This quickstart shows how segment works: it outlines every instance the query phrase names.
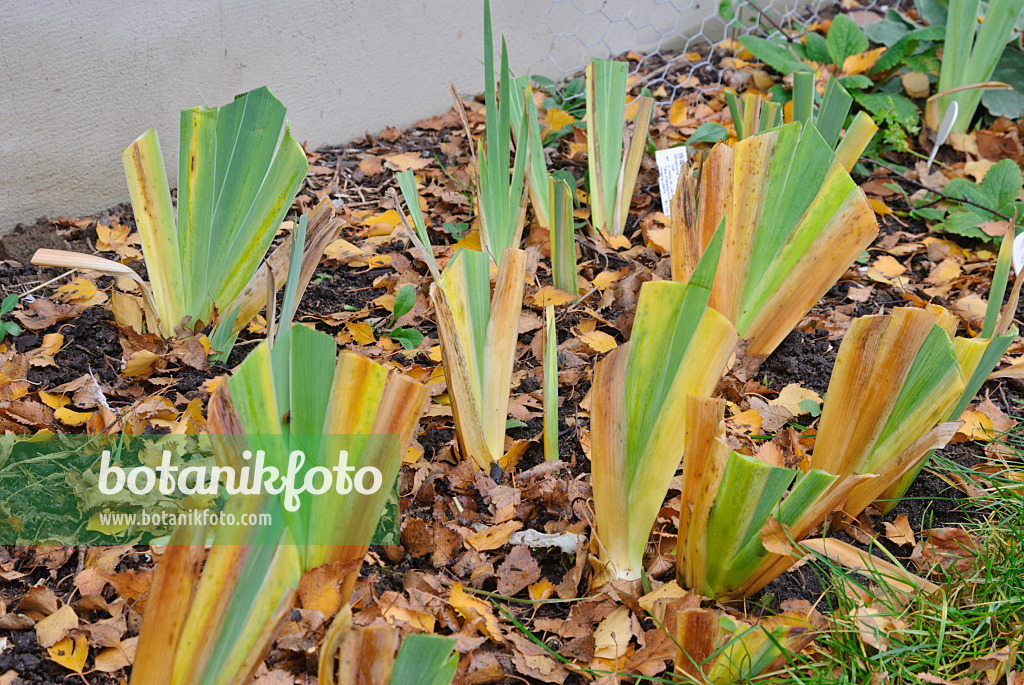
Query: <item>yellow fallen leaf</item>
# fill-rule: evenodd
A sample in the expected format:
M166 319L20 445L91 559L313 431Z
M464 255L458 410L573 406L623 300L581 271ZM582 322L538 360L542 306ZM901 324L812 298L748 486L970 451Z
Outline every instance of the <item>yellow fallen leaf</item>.
M995 165L996 162L983 158L978 160L966 162L964 166L964 173L974 179L976 183L981 183L990 168Z
M498 549L505 545L513 533L523 527L523 523L519 521L510 521L487 527L467 537L465 542L479 552L489 551Z
M673 126L678 127L682 125L688 118L688 108L685 102L680 99L673 102L669 109L668 116L670 122Z
M601 621L594 633L595 646L594 656L598 658L611 659L617 659L625 654L629 646L632 637L631 620L628 608L624 606L618 606Z
M499 464L504 471L507 471L516 465L529 447L532 441L527 439L521 439L515 441L504 455L498 460Z
M734 430L745 435L749 435L760 434L762 421L760 414L756 409L749 409L732 417L729 421L732 423Z
M425 451L411 446L407 448L402 460L403 462L410 464L418 462L422 457Z
M346 327L357 344L365 346L376 344L376 340L371 327L367 322L346 322Z
M161 359L160 355L150 351L142 349L133 353L130 358L126 361L123 372L125 376L130 377L138 376L150 370Z
M57 294L64 302L78 306L87 307L106 302L107 296L103 291L99 290L93 281L79 277L56 289Z
M81 426L92 416L94 412L80 412L69 409L62 406L55 410L55 418L65 425L73 427Z
M630 248L631 244L628 238L624 235L605 235L605 239L608 245L617 250L625 250Z
M848 56L844 61L842 68L843 74L848 75L861 74L865 73L873 67L880 57L887 49L884 45L877 48L860 53Z
M546 125L550 127L552 131L559 131L566 126L576 122L576 119L566 111L556 108L546 110L544 120Z
M946 284L957 279L961 276L962 270L960 264L954 259L947 258L941 262L930 272L924 281L936 285L941 285Z
M596 330L580 335L579 339L585 343L596 352L601 353L607 352L615 348L618 344L614 337L602 331Z
M461 583L454 583L450 594L449 602L453 609L485 636L496 642L504 642L499 626L491 605L487 602L472 596L465 592Z
M396 621L404 623L421 632L432 633L434 629L435 619L432 615L425 613L411 610L394 605L389 605L382 609L382 615L388 622L392 624Z
M430 385L447 382L444 373L444 369L442 365L439 364L433 368L429 377L425 384Z
M88 641L86 635L79 635L73 640L69 637L65 637L46 649L50 660L75 673L81 675L89 652Z
M387 267L391 264L391 255L385 254L374 254L364 258L358 262L354 261L349 263L352 266L365 266L371 269Z
M656 248L656 253L661 254L667 254L671 248L671 230L667 227L647 229L646 234L652 248Z
M958 435L962 435L968 439L983 442L989 442L995 437L992 420L982 412L974 410L967 410L959 417L964 423L957 432Z
M968 254L966 250L952 241L947 239L938 238L934 236L927 236L920 241L930 250L935 249L942 250L947 256L954 257L967 257Z
M553 593L554 588L554 584L546 578L542 578L541 580L531 584L528 588L529 597L533 600L542 600L550 598Z
M784 387L780 392L777 398L768 401L769 406L780 406L785 408L796 417L810 412L801 406L801 403L808 400L820 405L822 401L820 395L813 391L799 385L799 383L791 383Z
M533 298L533 305L541 307L545 307L549 305L560 306L576 299L576 296L568 292L558 289L553 286L545 286L536 292Z
M45 335L39 348L29 353L30 365L39 367L52 366L56 366L54 359L55 355L59 352L63 344L64 338L62 334L58 333L51 333Z
M70 400L62 395L52 393L45 391L39 391L40 400L47 406L55 410L68 403Z
M137 333L144 333L144 314L142 306L142 300L138 297L116 290L112 294L111 308L116 322L120 326L133 329Z
M897 277L905 273L906 268L893 257L889 255L883 255L874 260L868 270L868 277L881 282L888 282L888 279Z
M680 587L676 581L672 580L655 590L640 597L638 602L641 608L648 612L653 613L656 603L660 600L665 599L672 600L684 598L690 593Z
M205 381L200 388L202 391L212 395L217 389L226 379L226 375L220 375Z
M71 630L78 628L79 620L77 615L70 605L64 605L60 609L39 621L35 627L38 642L41 646L48 648L57 644L62 640L66 638Z
M431 347L427 352L428 359L436 363L440 363L442 360L441 353L441 349L440 345L436 345Z
M472 230L460 240L455 243L453 247L453 251L459 248L476 251L483 251L480 234L478 230Z
M369 227L379 224L385 224L393 228L399 224L402 219L396 210L392 209L379 214L367 216L360 221L360 226Z
M603 291L623 277L622 271L614 270L604 270L594 277L590 284L602 291Z
M876 215L883 216L893 215L892 210L880 199L875 197L868 197L868 203Z
M338 238L328 245L324 253L326 258L330 261L335 261L344 263L363 256L363 254L359 248L344 239Z

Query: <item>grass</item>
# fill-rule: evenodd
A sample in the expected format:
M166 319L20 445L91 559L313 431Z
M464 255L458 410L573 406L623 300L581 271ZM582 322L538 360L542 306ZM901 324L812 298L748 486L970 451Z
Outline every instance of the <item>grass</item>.
M814 684L887 682L893 685L926 682L929 676L947 681L982 682L989 667L988 682L999 683L1007 671L1020 670L1022 658L1015 655L1024 634L1024 493L1021 441L1024 433L1005 435L1001 442L1014 453L1005 461L988 462L1000 471L984 475L937 455L932 466L940 477L944 474L975 480L979 491L972 497L959 501L982 515L959 526L980 542L978 554L969 555L961 568L950 566L933 578L944 583L947 591L935 596L901 597L885 585L872 587L827 562L821 566L825 590L833 594L838 606L829 618L829 627L817 638L816 647L799 657L786 671L762 678L758 682ZM886 635L859 624L852 616L863 603L863 592L872 599L872 609L890 629ZM886 650L865 645L864 632L870 640L888 639ZM924 530L941 524L927 520L919 522ZM884 558L885 552L877 549L872 552Z
M881 578L856 576L823 558L808 565L818 574L824 590L816 605L826 616L827 625L810 648L795 656L786 668L754 678L753 683L820 685L839 683L860 684L916 685L923 682L1004 682L1007 672L1024 668L1024 655L1016 655L1024 646L1024 427L999 437L999 441L1009 452L1004 459L982 461L991 473L982 473L936 454L927 470L951 484L959 477L978 487L971 497L928 498L934 501L953 501L968 512L966 524L937 522L929 508L919 521L910 521L919 543L921 530L957 526L979 542L978 553L968 555L960 569L952 565L929 578L944 585L945 591L932 596L899 594ZM569 663L522 623L502 601L513 599L494 595L489 599L519 630L559 662ZM670 671L658 676L633 676L638 683L689 683ZM869 550L878 557L903 564L908 570L919 571L905 559L895 558L880 544ZM858 609L878 618L885 631L859 624L855 616ZM771 599L746 604L747 610L759 614ZM579 669L597 678L611 671Z

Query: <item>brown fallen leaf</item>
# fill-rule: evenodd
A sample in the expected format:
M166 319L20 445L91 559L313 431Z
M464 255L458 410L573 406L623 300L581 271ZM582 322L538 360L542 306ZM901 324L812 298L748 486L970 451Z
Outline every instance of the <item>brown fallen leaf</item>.
M901 514L896 519L894 523L884 522L885 536L894 543L901 546L908 545L912 546L916 544L915 536L906 514Z
M937 567L941 569L953 567L962 573L968 572L976 562L976 556L982 548L981 543L973 536L962 528L942 527L921 532L921 538L911 555L911 559L921 571L930 571Z
M137 636L122 641L116 646L107 648L96 654L94 661L94 669L101 672L111 673L128 667L133 664L138 640Z
M541 569L532 556L527 545L516 545L507 556L505 560L497 569L497 590L501 595L514 596L529 585L541 579Z
M388 155L384 155L383 158L386 167L395 171L418 170L425 168L433 163L433 159L421 157L418 152L408 152Z
M30 303L27 310L13 314L25 328L34 331L43 330L50 327L59 322L74 317L78 312L78 308L71 305L57 303L45 298L39 298Z

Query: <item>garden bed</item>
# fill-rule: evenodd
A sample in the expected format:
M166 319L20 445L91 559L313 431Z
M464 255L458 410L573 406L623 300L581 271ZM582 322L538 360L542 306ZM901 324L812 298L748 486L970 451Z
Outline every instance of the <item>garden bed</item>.
M612 251L593 234L580 235L581 298L557 303L560 465L544 462L541 405L542 289L551 283L547 232L534 222L527 227L528 275L512 388L509 441L528 441L515 462L482 474L459 452L443 377L426 267L405 236L386 190L395 187L394 172L412 169L419 175L433 244L448 246L440 261L477 230L469 172L470 150L455 110L400 131L389 127L374 135L307 153L311 168L286 222L325 198L333 201L346 225L317 269L295 319L330 334L342 345L426 381L432 398L401 471L402 545L371 548L352 598L355 624L391 623L403 631L424 630L456 636L462 683L577 682L589 679L552 657L595 663L595 630L616 606L638 601L625 591L589 595L587 553L508 545L515 529L588 534L591 520L589 396L594 362L628 339L641 283L669 278L667 219L662 215L654 159L644 158L626 232L631 249ZM90 217L41 220L0 238L0 284L6 293L28 292L15 316L25 331L7 342L4 364L26 369L27 393L7 393L0 401L0 421L6 431L82 432L101 404L135 433L203 427L211 391L266 334L261 318L244 330L226 363L210 363L171 343L117 326L108 294L126 284L87 271L56 280L63 272L29 264L37 247L64 249L126 260L145 277L131 207L125 204ZM878 238L748 381L725 377L718 392L732 403L727 414L729 435L755 448L789 424L802 431L814 427L843 335L852 318L930 302L945 305L961 318L961 330L978 330L979 307L990 291L995 257L990 244L932 232L905 201L936 181L913 154L887 152L885 162L909 169L902 175L879 168L856 179L874 201L880 226ZM0 549L0 683L79 681L37 643L31 626L3 620L60 603L76 606L81 628L92 637L91 669L99 652L135 637L154 564L146 548L126 546L106 556L75 547ZM988 522L992 509L979 505L963 472L988 463L996 446L977 431L960 434L917 479L903 500L886 516L865 514L856 526L835 535L864 549L883 549L918 572L931 571L921 545L930 532L955 527L977 532ZM682 143L704 122L730 123L719 80L739 87L770 75L736 57L735 46L691 56L709 65L690 71L686 60L673 62L684 85L676 106L656 106L650 137L658 149ZM315 651L330 617L303 607L291 613L256 683L315 682ZM785 574L735 610L760 616L805 600L827 616L841 606L822 566L804 565ZM625 672L664 677L676 651L652 619L638 612L629 628L636 639L625 656L607 663ZM987 381L971 408L977 421L1011 432L1024 397L1020 378ZM673 580L679 485L674 486L652 536L646 570L652 587ZM1023 124L1001 119L978 140L979 160L1019 159ZM764 416L759 430L732 420L753 407L775 406L782 389L795 385L819 398L801 412ZM421 331L424 342L409 351L384 335L395 292L412 284L417 304L395 323ZM549 166L582 179L586 170L585 134L573 127L548 154ZM453 582L479 594L498 635L465 620L467 609L447 603ZM964 153L946 146L938 158L953 173L967 173ZM483 130L483 105L467 98L470 130ZM157 360L127 375L124 363L143 349ZM94 684L122 682L124 668L86 676ZM74 395L71 417L47 404L60 394ZM30 495L5 489L0 513ZM528 601L550 584L547 602ZM101 394L74 392L88 381ZM1018 338L1008 353L1017 358L1024 349Z

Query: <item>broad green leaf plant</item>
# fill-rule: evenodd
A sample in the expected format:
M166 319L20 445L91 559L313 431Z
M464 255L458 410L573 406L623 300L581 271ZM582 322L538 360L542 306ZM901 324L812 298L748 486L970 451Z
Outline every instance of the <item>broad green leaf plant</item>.
M198 107L181 111L178 164L178 193L175 211L156 131L151 128L124 150L122 157L151 286L142 284L153 330L168 339L181 324L191 331L221 315L226 315L243 305L237 299L257 272L308 169L305 153L284 124L286 108L264 87L239 95L230 104L212 108ZM123 275L121 265L88 255L85 263L73 253L42 251L34 257L34 263L51 266L92 268L108 274ZM242 328L249 320L235 321Z

